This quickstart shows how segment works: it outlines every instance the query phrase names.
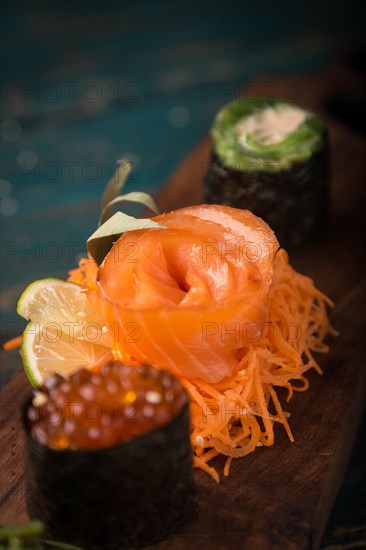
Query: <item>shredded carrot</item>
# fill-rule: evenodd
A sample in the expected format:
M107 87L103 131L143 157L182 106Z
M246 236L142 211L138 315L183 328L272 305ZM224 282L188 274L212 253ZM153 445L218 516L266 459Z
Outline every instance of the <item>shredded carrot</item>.
M193 460L194 466L195 466L201 469L211 475L214 480L218 483L219 483L219 477L217 471L212 467L208 466L207 461L202 461L200 457L199 459L197 456L194 456L194 462Z
M228 457L226 460L223 472L224 476L228 476L230 472L231 463L232 461L232 457Z
M3 344L3 347L5 351L9 351L13 349L15 349L21 346L22 340L22 336L18 336L11 339Z
M92 258L88 257L89 258L82 258L79 262L79 267L69 271L69 276L67 280L74 283L81 285L85 282L94 283L96 277L98 266Z
M219 475L216 469L208 463L221 454L227 457L223 474L228 476L232 459L244 456L254 451L256 447L269 446L274 443L274 424L282 424L291 442L295 440L288 422L289 413L283 410L275 388L282 387L288 391L287 402L291 399L294 391L305 391L310 384L304 374L313 368L321 375L321 369L313 356L314 352L327 352L329 347L323 342L328 333L337 334L328 321L326 306L334 307L330 299L316 289L311 279L298 273L290 266L286 252L280 249L275 258L273 268L273 280L269 293L267 329L258 342L242 350L237 359L238 363L234 374L216 384L208 384L202 381L181 379L191 397L192 444L194 453L194 465L208 473L218 483ZM82 259L78 269L71 271L69 280L89 287L93 285L97 267L91 259Z
M332 302L314 287L312 280L294 271L287 261L287 255L281 250L276 257L274 265L274 275L269 298L269 331L256 345L246 350L238 365L238 369L232 377L209 387L201 382L183 380L192 400L201 406L192 408L192 422L193 442L202 437L205 442L205 448L212 448L229 458L244 456L259 446L268 446L274 443L274 423L282 424L289 438L293 443L294 438L287 419L289 415L282 408L274 387L285 387L288 392L288 400L292 399L293 391L305 391L310 385L304 373L313 368L321 374L321 370L311 352L324 352L328 349L322 342L328 332L335 333L327 319L326 304L333 306ZM200 456L199 468L213 458L206 453ZM224 475L228 475L231 462L227 459L224 468ZM214 414L212 403L215 399L218 411ZM269 410L271 403L277 414L271 415ZM292 336L288 333L291 328L296 329L297 334ZM204 469L212 475L212 470Z

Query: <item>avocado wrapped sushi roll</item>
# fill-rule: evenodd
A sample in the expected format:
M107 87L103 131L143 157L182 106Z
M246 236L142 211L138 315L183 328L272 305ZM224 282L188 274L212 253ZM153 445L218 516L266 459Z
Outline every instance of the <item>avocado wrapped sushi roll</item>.
M25 404L23 415L26 454L27 508L30 517L41 519L45 525L45 536L78 545L89 550L106 550L140 548L158 541L180 529L192 515L194 501L193 496L192 455L189 432L189 410L187 394L180 382L171 375L148 365L132 366L113 361L104 365L97 374L82 368L67 380L55 374Z
M205 199L207 203L223 204L249 210L265 220L274 230L282 246L291 248L310 241L319 234L325 224L327 204L328 170L328 148L326 131L320 117L291 103L278 99L272 100L264 98L244 98L233 101L222 108L215 119L212 130L213 144L213 151L204 186Z

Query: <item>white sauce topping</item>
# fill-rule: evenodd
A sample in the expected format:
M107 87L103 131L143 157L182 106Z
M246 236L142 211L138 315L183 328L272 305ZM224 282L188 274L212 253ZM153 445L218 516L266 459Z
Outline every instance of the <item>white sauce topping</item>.
M307 118L308 113L300 108L285 104L278 104L273 107L268 106L266 108L240 120L236 125L236 129L239 134L239 140L242 145L246 147L247 143L246 138L249 133L253 134L254 140L261 145L272 145L280 142L297 129L302 122Z

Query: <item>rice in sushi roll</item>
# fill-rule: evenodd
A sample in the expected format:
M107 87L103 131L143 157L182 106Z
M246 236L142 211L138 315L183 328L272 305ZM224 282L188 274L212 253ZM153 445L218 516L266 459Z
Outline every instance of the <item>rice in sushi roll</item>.
M212 130L213 144L213 152L204 187L205 199L206 203L223 204L249 210L266 221L274 230L282 246L291 248L311 240L318 235L324 226L326 216L328 175L327 136L323 123L319 116L288 102L278 99L272 100L264 98L243 98L232 102L223 107L216 117Z
M180 529L193 514L193 497L192 453L189 432L189 414L187 394L180 382L173 376L148 365L132 366L113 361L104 365L98 374L82 369L67 379L54 374L35 395L26 402L23 416L26 456L27 508L30 517L41 519L45 524L45 536L78 545L88 550L106 550L140 548L158 541Z

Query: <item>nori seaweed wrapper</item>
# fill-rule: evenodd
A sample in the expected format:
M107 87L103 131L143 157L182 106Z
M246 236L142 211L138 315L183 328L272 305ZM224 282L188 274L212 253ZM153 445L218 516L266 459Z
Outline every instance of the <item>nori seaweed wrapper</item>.
M281 100L272 101L261 98L256 100L240 100L227 105L219 114L212 130L214 145L204 184L204 194L205 202L213 204L222 204L249 210L266 221L274 231L281 245L286 248L292 248L311 241L320 235L325 226L327 215L329 170L328 163L328 141L326 131L319 117L310 113L307 121L299 127L299 131L281 144L276 152L276 147L260 148L256 151L243 151L235 133L235 125L241 117L271 105L286 103Z
M97 450L55 450L39 443L31 436L26 420L26 412L31 403L32 397L23 405L23 424L25 437L26 489L27 510L30 517L41 519L45 524L45 537L76 544L87 550L137 549L157 542L180 530L191 517L194 510L194 486L192 468L192 453L189 433L190 429L189 407L188 401L170 423L163 427L108 448Z

